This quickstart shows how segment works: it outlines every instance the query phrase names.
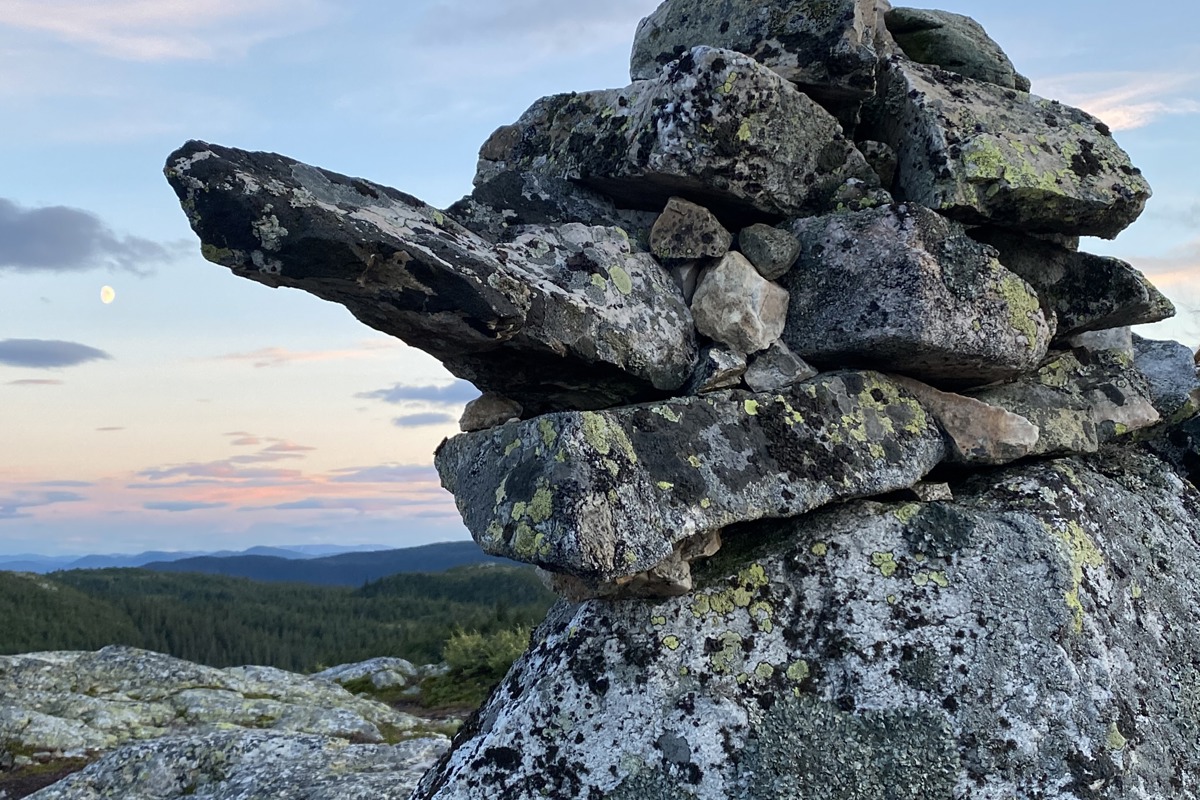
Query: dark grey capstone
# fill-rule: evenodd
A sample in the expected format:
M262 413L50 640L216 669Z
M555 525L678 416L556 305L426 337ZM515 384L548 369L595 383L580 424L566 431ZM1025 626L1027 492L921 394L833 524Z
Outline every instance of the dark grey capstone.
M885 22L888 30L907 57L916 62L938 66L970 78L1025 92L1030 90L1030 81L1016 71L1010 59L977 21L969 17L944 11L908 8L895 8L885 13Z
M1187 346L1175 341L1159 341L1143 338L1135 334L1132 338L1134 350L1134 363L1138 371L1144 375L1149 385L1150 396L1156 409L1167 419L1182 413L1189 416L1200 412L1200 378L1195 353Z

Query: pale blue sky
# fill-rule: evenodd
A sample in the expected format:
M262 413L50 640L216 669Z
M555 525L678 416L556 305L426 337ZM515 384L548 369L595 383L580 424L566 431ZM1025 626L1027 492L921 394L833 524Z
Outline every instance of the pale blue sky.
M632 32L656 0L450 0L397 3L362 0L5 0L0 5L0 457L0 554L239 548L257 544L319 542L406 545L467 536L429 466L436 443L453 432L465 393L432 359L361 326L345 310L297 292L265 289L205 263L161 170L166 155L188 138L279 152L323 167L389 184L443 207L469 190L479 143L546 93L626 85ZM1128 259L1153 277L1181 308L1181 320L1157 326L1149 335L1199 341L1200 256L1200 169L1193 158L1200 107L1200 9L1170 0L1127 2L913 2L977 17L1032 80L1035 93L1083 107L1106 120L1156 190L1145 216L1114 242L1087 241L1087 249ZM34 249L38 230L56 231L51 252ZM115 303L99 302L103 285L116 289ZM74 366L36 366L87 359Z

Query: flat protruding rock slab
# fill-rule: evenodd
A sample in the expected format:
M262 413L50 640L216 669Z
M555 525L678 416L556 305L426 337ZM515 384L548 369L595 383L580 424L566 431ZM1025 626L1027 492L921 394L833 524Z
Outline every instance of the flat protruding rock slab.
M1150 195L1150 187L1101 121L1079 109L893 56L884 64L880 107L874 110L873 136L896 149L899 161L897 184L905 198L969 223L987 223L1034 232L1114 237L1138 217Z
M875 83L875 69L878 56L876 40L884 24L876 0L788 0L779 3L760 0L667 0L640 23L635 36L630 69L632 80L654 79L664 66L698 45L719 47L747 54L801 88L807 94L830 108L840 109L873 94Z
M829 373L774 393L722 392L600 412L560 413L446 440L437 452L436 464L444 485L453 493L471 535L488 552L595 581L611 581L649 571L671 555L675 544L696 534L742 521L799 514L834 501L876 494L911 486L945 457L940 429L911 395L877 372Z
M896 43L908 58L919 63L935 65L973 79L1027 92L1030 88L1030 81L1016 71L1010 59L979 23L970 17L940 10L905 8L894 8L885 13L885 22Z
M1002 264L1028 282L1035 289L1044 306L1052 310L1057 320L1057 339L1066 339L1081 333L1158 322L1174 316L1175 309L1172 303L1135 268L1121 260L1070 250L1053 243L997 228L981 229L971 231L971 237L996 248Z
M611 196L620 206L660 211L673 195L685 195L719 215L760 220L765 216L790 216L823 209L839 187L852 177L877 187L878 178L832 116L790 83L747 56L731 51L697 46L654 78L617 89L558 95L538 100L515 124L498 129L483 147L476 179L477 192L499 185L526 186L531 174L552 181L565 177ZM572 211L563 207L564 219Z
M913 204L794 220L787 226L803 245L798 262L780 281L791 295L783 341L800 357L824 366L853 365L903 373L940 386L962 387L1009 379L1036 366L1048 350L1051 333L1037 297L1027 283L1001 265L992 250L968 238L961 225Z
M513 669L445 759L422 780L413 800L582 798L698 800L1032 798L1055 800L1128 800L1200 797L1200 716L1195 659L1200 641L1200 493L1163 462L1132 449L1098 458L1012 466L960 487L951 502L853 502L791 520L763 521L725 534L723 551L694 571L694 593L681 598L557 605Z
M637 252L622 229L575 225L527 227L514 241L494 247L444 214L397 190L312 167L281 156L191 142L169 157L166 171L209 260L231 269L235 274L269 286L298 288L347 307L361 322L433 354L455 375L516 400L528 414L565 408L598 408L659 396L682 385L691 374L697 357L691 314L671 276L647 253Z

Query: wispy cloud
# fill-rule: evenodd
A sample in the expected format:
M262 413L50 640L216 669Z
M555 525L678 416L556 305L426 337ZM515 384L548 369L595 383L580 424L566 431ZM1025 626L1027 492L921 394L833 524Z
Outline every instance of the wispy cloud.
M78 343L56 340L16 339L0 340L0 363L11 366L38 369L54 369L75 366L93 361L112 359L109 354L101 350Z
M1129 130L1144 127L1165 116L1200 114L1200 76L1193 70L1178 73L1146 72L1079 73L1039 79L1034 88L1037 93L1080 108L1098 118L1114 130Z
M197 462L167 467L146 469L138 473L139 477L152 481L163 481L175 478L194 478L246 482L244 481L267 482L294 480L301 477L302 473L296 470L242 468L228 460L201 463Z
M421 412L393 418L393 424L398 427L411 428L453 424L457 422L457 418L450 414L431 412Z
M376 466L350 468L335 470L330 480L335 483L399 483L403 484L420 483L439 484L439 479L436 471L432 466L418 465L374 465Z
M55 379L22 379L22 380L9 381L7 385L20 386L55 386L64 385L64 381Z
M0 197L0 271L11 270L26 272L72 272L100 268L119 269L143 275L178 258L191 248L182 243L164 244L135 236L121 236L113 232L97 215L85 210L63 206L26 208Z
M6 0L0 7L0 25L46 33L69 43L83 45L104 55L127 60L156 61L191 59L210 59L240 55L257 43L303 30L327 18L329 6L320 0L188 0L184 3L152 0Z
M83 502L86 498L78 493L65 491L18 491L6 496L0 496L0 521L31 517L26 509L65 503Z
M104 427L99 427L95 429L98 432L117 432L126 430L121 426L108 426Z
M197 502L175 501L170 501L166 502L151 502L143 504L143 509L153 511L162 511L172 513L181 513L193 511L215 509L227 507L229 503L219 502L213 503Z
M384 340L368 340L353 348L316 351L297 351L282 347L269 347L243 353L232 353L216 357L216 360L240 362L249 362L256 368L266 368L283 366L297 363L374 358L385 354L389 351L404 347L403 343Z
M478 397L481 392L466 380L457 380L450 384L441 386L433 385L413 385L397 384L391 388L361 393L354 396L364 399L374 399L394 404L403 404L414 401L442 405L462 405Z
M1200 238L1196 238L1167 252L1164 256L1130 258L1130 263L1145 273L1156 286L1165 287L1185 288L1200 293Z

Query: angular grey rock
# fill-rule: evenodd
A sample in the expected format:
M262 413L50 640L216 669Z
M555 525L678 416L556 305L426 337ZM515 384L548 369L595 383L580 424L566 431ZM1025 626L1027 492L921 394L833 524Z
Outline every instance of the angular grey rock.
M692 260L704 257L721 257L729 250L733 237L708 209L679 197L672 197L652 228L650 236L650 251L656 257L663 260Z
M990 224L1036 232L1114 237L1138 217L1151 193L1149 186L1103 123L1081 110L895 57L885 64L880 106L873 111L870 138L886 142L898 151L898 189L904 198L969 223Z
M970 78L1025 92L1030 90L1030 81L1016 71L1010 59L978 22L969 17L944 11L908 8L895 8L885 13L885 23L896 43L908 58L919 63L938 66Z
M1175 316L1175 307L1139 271L1121 260L1072 251L1051 243L996 228L984 228L971 231L972 238L997 248L1001 264L1025 280L1034 288L1045 307L1053 311L1057 319L1057 338L1062 340L1083 332L1157 322Z
M1040 435L1038 428L1024 417L969 397L941 391L913 379L895 375L889 376L915 396L933 417L946 435L952 461L970 464L1001 465L1023 458L1033 452Z
M852 119L859 103L874 92L876 63L880 54L876 40L885 27L876 0L787 0L783 3L760 0L726 0L716 3L699 0L667 0L639 24L634 40L630 72L633 81L655 78L666 64L683 56L694 46L707 45L745 53L797 85L800 89L842 118Z
M796 383L816 376L819 372L797 356L781 341L777 341L765 351L754 357L743 377L748 388L755 392L767 392L779 390Z
M424 774L448 748L449 741L442 736L409 740L394 745L350 744L341 739L266 731L235 731L171 737L127 746L29 797L33 800L95 800L99 798L120 798L124 800L178 800L190 796L206 800L245 800L249 798L287 798L291 800L377 800L384 797L407 797Z
M698 533L757 518L796 515L833 501L876 494L911 485L945 457L940 430L916 400L877 372L848 372L823 375L775 394L725 392L598 412L558 413L444 441L434 459L444 486L451 491L473 537L488 552L594 581L611 581L649 571L669 557L676 544Z
M1162 417L1151 402L1151 394L1146 380L1119 351L1072 351L1051 356L1038 371L1013 382L970 392L970 396L1020 415L1036 425L1041 434L1030 455L1083 454L1095 452L1101 445L1123 435L1158 423Z
M882 142L868 140L859 142L857 146L878 177L882 187L890 192L894 186L898 165L897 154L892 147Z
M367 677L376 688L402 687L419 675L418 669L410 662L402 658L390 657L377 657L366 661L340 665L312 674L311 678L343 684L359 681Z
M1164 418L1190 417L1200 411L1200 384L1195 355L1189 347L1174 341L1154 341L1133 334L1134 364L1137 369L1148 381L1151 399L1155 407Z
M537 101L480 160L476 185L499 183L522 185L530 175L567 178L608 195L620 206L660 211L672 195L685 195L726 219L796 215L824 209L833 193L851 177L874 185L878 179L831 115L785 80L748 57L731 51L698 46L655 78L623 88L553 96Z
M547 586L563 598L571 602L602 598L612 600L653 597L676 597L685 595L692 591L692 561L713 556L721 547L721 532L715 529L703 532L675 544L670 556L649 571L607 582L583 579L573 575L540 571Z
M522 416L523 408L519 403L496 392L487 392L467 403L459 422L460 431L467 432L482 430L496 426Z
M669 266L669 272L680 290L685 301L690 305L694 295L699 278L703 268L701 261L692 261Z
M778 800L782 798L1031 798L1128 800L1200 796L1200 705L1196 701L1200 634L1200 493L1163 462L1130 448L1094 460L1072 459L1011 467L959 487L956 502L908 503L855 502L795 519L747 525L695 574L695 593L670 600L558 604L534 637L535 642L448 756L422 780L413 800L572 797Z
M707 268L702 274L692 300L691 309L696 328L701 334L746 354L751 354L767 348L779 338L787 318L789 298L787 291L762 277L750 262L739 252L730 252L718 263Z
M430 352L455 374L485 390L498 390L522 404L529 415L556 408L595 408L656 396L680 386L691 374L696 354L691 317L671 278L648 253L635 252L622 230L574 225L528 229L513 242L493 247L438 211L396 190L327 172L274 154L252 153L192 141L169 157L166 172L210 261L229 267L235 274L273 287L292 286L346 306L361 322ZM554 370L543 367L552 358Z
M1073 348L1078 348L1093 352L1108 350L1118 351L1132 361L1134 357L1134 349L1131 329L1127 327L1121 327L1106 330L1092 331L1070 337L1066 342Z
M686 387L688 394L695 395L738 386L747 368L747 358L745 354L719 345L707 345L702 348L696 371Z
M738 249L748 259L764 278L775 281L792 267L799 255L800 249L799 243L793 235L786 231L763 223L757 223L742 230L738 235Z
M910 204L867 211L793 220L788 227L802 241L801 259L780 281L792 295L783 340L799 356L821 367L852 365L904 373L941 387L962 387L1011 378L1036 366L1048 350L1051 332L1033 289L995 260L993 251L969 239L960 225L926 209Z

